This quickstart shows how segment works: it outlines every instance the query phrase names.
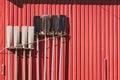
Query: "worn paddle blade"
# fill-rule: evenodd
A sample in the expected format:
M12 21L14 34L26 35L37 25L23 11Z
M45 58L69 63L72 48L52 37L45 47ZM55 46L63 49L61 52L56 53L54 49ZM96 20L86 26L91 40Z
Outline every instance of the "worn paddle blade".
M37 33L39 33L41 30L41 21L40 16L34 16L34 20L33 24L35 28L34 27L34 32Z
M20 39L20 31L19 26L14 26L14 47L17 47L19 45Z
M8 47L8 48L12 46L12 26L7 26L6 29L6 47Z
M64 15L60 15L59 20L59 30L57 31L61 32L62 30L62 33L66 33L67 27L67 17Z
M27 26L22 26L22 43L23 47L26 47L27 41Z
M48 15L43 15L42 17L42 21L41 26L43 34L44 33L49 33L50 29L50 16Z
M28 40L29 48L33 48L34 36L34 26L29 26L28 29Z
M50 32L56 32L54 33L58 32L59 24L59 19L57 15L53 15L52 17L51 15L51 23Z

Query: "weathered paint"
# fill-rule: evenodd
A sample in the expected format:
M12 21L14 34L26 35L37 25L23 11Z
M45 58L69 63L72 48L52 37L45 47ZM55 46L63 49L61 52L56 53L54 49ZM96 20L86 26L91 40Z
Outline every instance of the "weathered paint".
M120 14L120 10L119 1L115 0L111 0L108 4L105 0L100 1L96 0L92 1L93 0L85 0L87 1L81 0L49 0L0 0L0 23L1 21L0 28L0 49L4 49L6 40L5 37L5 29L7 25L13 25L11 26L17 25L21 27L22 26L26 25L28 26L33 25L33 17L36 16L42 16L43 14L56 15L54 14L59 15L63 14L67 16L69 20L69 37L65 38L63 38L63 49L62 68L61 79L64 80L106 80L103 78L107 77L107 80L120 80L120 48L119 50L120 44L120 20L119 18ZM59 38L55 38L55 54L54 75L54 80L58 80L59 58ZM51 66L51 52L52 40L47 40L47 80L50 80ZM7 50L6 50L1 53L0 54L0 65L5 64L6 68L5 72L5 76L1 75L0 76L0 80L8 80L7 69L8 69L7 58ZM37 65L36 50L34 50L32 61L33 62L32 71L32 77L31 75L32 80L37 80ZM44 49L43 45L44 41L40 42L40 79L43 80L43 53ZM19 61L18 59L19 66L18 74L20 80L23 80L23 57L22 52L19 52ZM14 57L15 57L13 53L11 53L11 80L15 79L14 78ZM29 56L27 53L27 78L28 76L29 60ZM105 70L104 64L105 59L107 59L107 70ZM104 75L105 71L107 71L107 75ZM0 68L0 73L1 71L1 66Z

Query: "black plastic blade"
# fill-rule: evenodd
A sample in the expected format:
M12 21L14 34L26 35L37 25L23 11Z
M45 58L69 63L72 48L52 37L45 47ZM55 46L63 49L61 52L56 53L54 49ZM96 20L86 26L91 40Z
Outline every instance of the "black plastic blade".
M50 16L48 15L43 15L42 18L41 28L44 33L47 32L45 33L49 33L50 29ZM46 30L46 31L45 32L45 30Z
M59 24L59 19L57 15L53 15L52 17L51 15L51 24L50 31L52 32L56 32L54 33L58 32Z
M58 32L61 32L62 30L62 33L66 33L67 29L67 17L64 15L60 15L59 20L59 27Z
M34 20L33 24L35 28L34 31L35 33L39 33L41 29L41 21L40 16L34 16Z

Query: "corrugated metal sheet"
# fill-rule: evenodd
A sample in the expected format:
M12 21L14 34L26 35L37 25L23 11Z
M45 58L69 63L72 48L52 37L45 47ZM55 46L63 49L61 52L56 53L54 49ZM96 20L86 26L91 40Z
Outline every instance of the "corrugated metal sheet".
M69 19L69 38L65 39L64 37L63 46L63 58L62 75L62 80L120 80L120 26L120 10L119 1L115 0L115 2L112 0L107 3L108 2L103 0L101 1L97 1L99 0L94 1L90 0L89 2L84 0L80 1L80 0L75 1L69 0L30 0L8 0L0 0L0 23L1 21L0 28L0 49L4 48L5 46L5 27L8 25L13 25L11 26L17 25L21 26L26 25L28 26L33 25L33 17L38 15L41 16L44 14L55 15L53 14L59 15L63 14L67 16ZM58 80L59 58L59 40L60 39L56 38L55 43L55 55L54 80ZM47 80L50 80L51 66L51 44L52 46L51 40L47 40ZM8 80L7 69L8 69L7 58L7 51L3 51L5 52L0 54L0 65L4 64L5 63L6 68L5 72L5 76L0 75L0 80ZM19 61L18 59L19 64L18 77L19 80L23 80L23 57L22 52L19 52ZM40 74L40 79L43 80L43 50L44 52L43 46L43 42L40 42ZM37 62L36 53L34 50L33 57L33 73L32 80L37 80ZM14 78L14 57L15 57L13 53L11 53L11 80L15 79ZM107 61L107 68L105 68L105 58ZM29 63L29 55L27 58L27 66ZM105 76L105 71L107 71L107 73ZM107 79L104 78L107 77ZM1 73L1 68L0 71Z

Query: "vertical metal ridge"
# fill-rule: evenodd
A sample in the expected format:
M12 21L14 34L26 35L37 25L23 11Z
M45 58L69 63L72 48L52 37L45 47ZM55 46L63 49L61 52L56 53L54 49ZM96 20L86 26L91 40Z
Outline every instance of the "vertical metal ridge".
M118 27L117 24L118 18L117 18L114 16L114 80L118 80L117 70L118 72L117 66L118 62L117 64L117 55L118 51L117 46L118 43L117 38L118 40L117 34L118 36L117 27ZM117 5L114 5L114 15L116 15L116 17L118 13L117 10Z
M101 80L101 76L99 75L101 75L100 64L101 60L99 59L101 58L100 53L101 48L100 47L100 8L101 7L97 6L97 72L100 72L98 73L97 74L97 80Z
M103 9L101 9L101 25L102 29L101 27L102 33L101 31L102 36L101 34L102 42L101 44L102 44L101 48L102 46L102 80L104 80L104 64L105 52L105 10ZM105 8L105 5L100 6L103 8Z
M77 63L76 65L77 61L77 42L76 44L77 40L77 23L76 25L77 20L76 22L77 17L76 14L77 15L76 11L77 12L76 6L77 7L75 3L73 6L72 4L73 13L72 14L74 15L73 18L73 80L76 80L77 78Z
M93 80L97 80L97 74L96 69L97 71L96 67L97 69L96 64L97 60L96 55L97 55L96 50L97 49L96 45L97 41L96 42L97 35L96 37L97 33L96 31L97 27L96 29L97 25L96 27L97 22L96 24L97 20L97 16L96 12L97 8L96 10L96 5L93 5Z
M77 5L77 33L76 31L77 35L77 49L78 47L77 52L77 80L81 80L81 51L80 53L81 49L81 28L80 30L81 26L81 6L79 5Z
M81 30L81 74L82 72L81 76L81 80L84 80L85 78L85 71L84 73L85 69L84 66L85 68L85 63L84 65L85 61L85 56L84 55L85 49L84 42L85 44L84 40L85 42L84 37L85 36L84 33L85 32L84 25L84 14L85 10L84 12L85 8L84 10L84 5L81 5L81 13L82 11L81 16L81 27L82 25Z
M92 19L93 15L92 17L93 14L92 5L89 5L89 80L93 80L93 79L92 75L93 77L92 73L93 71L92 64L93 66L92 59L92 51L93 53L92 48L93 50L92 46L93 48L92 43L92 36L93 38L92 33L92 25L93 27L92 23L93 23ZM82 54L82 53L81 52L81 54Z
M106 76L107 80L110 80L110 66L109 68L110 62L110 50L109 52L110 48L110 44L109 46L110 42L110 34L109 36L110 32L110 21L109 16L110 18L110 13L108 12L109 11L109 5L106 5L105 9L108 10L107 12L106 10L105 16L106 14L106 20L105 18L106 24L105 23L106 29L106 31L105 29L106 35L106 57L105 57L107 60L107 75Z
M89 32L89 28L88 24L89 26L88 22L89 24L88 16L89 18L88 14L89 16L88 11L89 6L87 4L85 7L85 21L84 19L85 23L84 21L85 25L85 80L86 80L90 79L88 77L89 72L88 74L89 70L88 71L89 66L88 62L89 64L88 60L89 62L88 58L89 60L89 54L88 56L89 52L89 42L88 38Z
M120 18L118 17L118 48L120 48L120 26L119 28L120 24ZM120 49L118 49L118 80L120 79L120 67L119 69L120 65ZM120 15L120 5L118 5L118 15L119 17Z
M67 79L72 80L73 78L73 69L72 71L73 67L73 53L72 55L73 50L72 45L73 47L73 39L72 34L73 36L73 32L72 29L73 31L72 23L73 25L72 20L73 22L72 17L72 4L69 4L69 16L70 20L69 18L70 31L70 38L69 45L70 43L69 48L69 55L70 53L69 60L69 78ZM70 0L70 1L71 1L72 0ZM81 46L81 45L80 44L80 46Z
M114 40L113 35L113 17L111 13L110 15L110 80L114 80L114 72L113 74L114 70L114 66L113 68L114 63L113 59L115 59L113 57L115 56L113 56L114 52L113 47L114 49L114 45L113 42L114 42L113 38ZM110 12L112 12L114 10L112 5L110 5Z

